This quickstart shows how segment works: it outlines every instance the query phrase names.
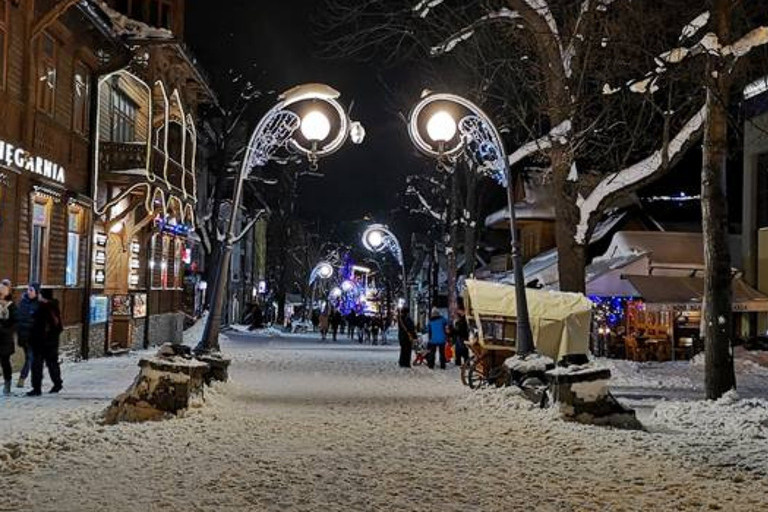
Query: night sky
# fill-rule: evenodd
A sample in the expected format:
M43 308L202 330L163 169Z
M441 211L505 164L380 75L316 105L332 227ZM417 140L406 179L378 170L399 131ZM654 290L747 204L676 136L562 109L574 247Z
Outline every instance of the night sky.
M403 213L397 211L403 203L404 177L429 163L416 155L408 138L406 128L398 113L407 110L407 104L398 105L395 97L403 92L397 85L408 78L409 69L392 70L350 60L318 58L320 41L315 20L322 2L307 0L284 0L277 2L255 2L251 0L188 1L187 42L211 76L217 91L231 79L229 69L245 73L262 90L280 92L300 83L323 82L341 91L343 103L348 106L353 102L352 118L362 122L367 132L365 143L359 147L349 143L336 154L320 162L320 169L326 177L301 177L297 212L304 219L318 221L321 232L330 233L343 221L356 221L368 216L378 221L389 223L404 236L410 227L403 223ZM271 106L274 95L264 100L263 112ZM420 89L412 91L413 101L417 101Z
M348 59L323 59L318 56L322 43L318 31L318 11L324 2L316 0L283 0L279 1L227 0L203 1L188 1L187 18L187 42L212 77L214 87L227 104L226 92L231 86L232 76L241 73L261 90L280 92L300 83L322 81L341 91L344 105L354 104L351 117L363 123L368 134L362 147L349 144L319 164L324 178L304 176L300 182L297 212L302 219L315 221L318 229L328 238L347 238L362 225L359 221L366 217L389 224L400 237L406 237L423 224L402 209L406 175L416 173L431 164L415 152L408 138L405 125L399 115L406 113L410 102L415 102L421 91L415 70L404 67L394 69L373 63L363 63ZM699 193L700 152L693 151L679 167L644 191L644 195ZM274 103L275 95L264 97L259 112L265 112ZM688 203L686 215L699 216L698 203ZM488 211L503 207L503 202L485 206ZM740 183L730 189L738 195ZM661 210L657 215L666 216Z

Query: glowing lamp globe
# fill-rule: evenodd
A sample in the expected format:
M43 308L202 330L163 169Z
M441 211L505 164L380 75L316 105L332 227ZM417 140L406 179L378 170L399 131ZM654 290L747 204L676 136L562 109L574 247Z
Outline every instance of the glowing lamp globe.
M350 281L347 280L342 283L341 287L343 291L348 292L354 289L354 284Z
M432 116L427 123L426 129L429 136L434 142L447 142L455 137L457 130L457 124L453 117L447 112L443 111L439 111Z
M373 230L368 233L367 238L368 243L372 248L377 249L382 246L383 242L383 233L377 230Z
M331 290L330 294L331 298L335 298L334 299L339 297L342 295L342 291L341 288L337 287L335 287Z
M330 278L333 274L333 269L330 264L321 264L318 270L318 274L321 278L326 279Z
M301 121L300 129L304 137L311 142L319 142L325 140L330 133L331 127L330 122L326 116L320 111L311 111Z

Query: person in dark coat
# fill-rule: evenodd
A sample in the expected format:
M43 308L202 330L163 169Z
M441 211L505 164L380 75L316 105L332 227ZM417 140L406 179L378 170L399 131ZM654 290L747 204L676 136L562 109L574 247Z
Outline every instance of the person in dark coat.
M11 284L9 280L3 280L0 284L0 366L2 366L2 372L4 381L3 394L10 396L12 380L12 368L10 359L15 350L15 342L14 337L16 322L16 306L13 301L11 293Z
M19 379L17 385L18 388L23 388L26 379L30 372L33 359L33 353L31 343L32 331L35 313L39 307L39 301L40 285L37 283L31 283L28 287L17 308L17 325L16 325L18 345L23 349L25 357L24 364L20 372Z
M469 360L469 349L467 345L469 338L469 327L466 316L466 312L463 307L459 307L456 312L454 327L455 364L460 367L462 363Z
M341 314L338 309L334 309L331 314L330 319L333 341L337 341L337 335L339 330L339 326L340 326L342 322L342 318Z
M62 388L62 381L58 358L59 340L63 327L58 301L53 298L52 289L43 289L40 296L40 305L35 313L31 339L33 352L32 375L32 389L26 396L38 396L42 394L43 365L47 366L49 376L53 384L50 393L58 393Z
M405 368L411 368L411 355L414 343L417 338L417 334L415 325L409 314L409 308L402 308L398 320L398 337L400 348L399 366Z

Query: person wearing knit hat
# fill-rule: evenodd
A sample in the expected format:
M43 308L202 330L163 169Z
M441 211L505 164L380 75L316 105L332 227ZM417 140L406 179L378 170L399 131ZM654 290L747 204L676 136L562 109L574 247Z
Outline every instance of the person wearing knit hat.
M32 366L33 355L31 344L31 340L34 317L40 305L39 299L40 287L40 283L31 283L18 305L17 312L17 335L18 345L23 349L25 356L24 364L21 370L17 386L19 388L23 388Z

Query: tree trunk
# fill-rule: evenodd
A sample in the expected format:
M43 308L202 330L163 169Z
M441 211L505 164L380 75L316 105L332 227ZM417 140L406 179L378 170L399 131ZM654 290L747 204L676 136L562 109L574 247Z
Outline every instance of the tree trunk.
M554 179L552 184L555 201L556 223L556 238L558 257L558 265L559 287L560 291L586 293L586 255L588 243L584 244L577 243L575 236L575 231L580 219L580 212L576 204L576 183L566 180L574 160L570 149L556 145L551 152Z
M730 91L730 78L725 70L720 69L717 57L709 57L707 68L707 121L704 138L702 174L702 208L705 273L704 320L705 358L705 379L707 398L716 399L735 387L734 365L731 344L732 333L731 290L731 268L728 241L727 200L725 186L725 177L727 150L728 99ZM728 0L715 0L714 23L718 38L724 45L729 41L730 9Z

